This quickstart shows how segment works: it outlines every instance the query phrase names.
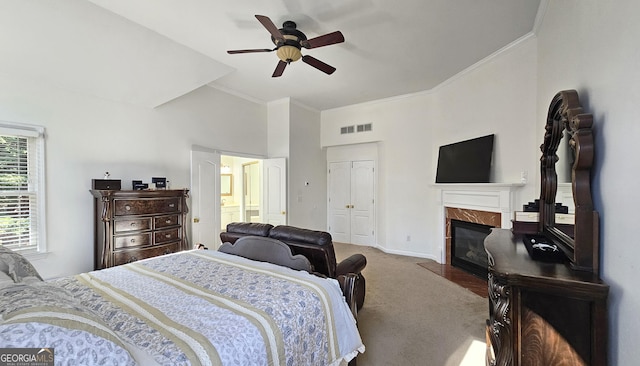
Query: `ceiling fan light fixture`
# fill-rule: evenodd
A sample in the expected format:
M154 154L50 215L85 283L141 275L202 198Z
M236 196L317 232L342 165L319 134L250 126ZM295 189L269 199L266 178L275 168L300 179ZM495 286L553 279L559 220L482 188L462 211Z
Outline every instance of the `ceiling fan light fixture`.
M276 52L279 59L287 63L294 62L300 59L302 55L300 49L294 46L290 45L283 45L278 48Z

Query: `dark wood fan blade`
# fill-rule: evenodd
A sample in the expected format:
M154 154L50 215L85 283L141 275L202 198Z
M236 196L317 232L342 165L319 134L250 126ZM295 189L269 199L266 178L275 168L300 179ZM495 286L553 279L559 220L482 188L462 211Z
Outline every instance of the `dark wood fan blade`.
M331 74L336 70L335 68L311 56L306 55L302 57L302 61L330 75Z
M262 52L271 52L274 50L272 49L246 49L244 50L228 50L227 53L230 54L251 53Z
M255 16L258 20L269 32L272 36L272 37L278 41L283 43L284 42L284 38L283 36L277 27L271 20L269 17L261 15L255 15Z
M330 33L310 39L306 41L302 41L301 44L304 48L310 49L344 42L345 40L343 35L339 30L334 32Z
M287 65L287 63L283 61L280 60L277 65L272 76L273 77L280 77L283 73Z

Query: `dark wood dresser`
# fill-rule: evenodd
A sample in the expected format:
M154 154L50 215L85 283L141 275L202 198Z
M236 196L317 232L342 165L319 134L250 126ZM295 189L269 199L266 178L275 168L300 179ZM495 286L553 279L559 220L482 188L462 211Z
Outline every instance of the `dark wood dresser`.
M188 249L188 244L186 234L186 223L188 190L138 190L134 191L108 190L90 190L94 198L95 236L94 269L101 269L115 266L143 259Z
M485 240L485 248L489 257L489 318L487 326L487 339L488 343L487 364L504 366L511 365L590 365L599 366L607 364L607 300L609 287L591 272L572 269L569 264L534 261L530 258L519 234L515 234L507 229L494 229Z

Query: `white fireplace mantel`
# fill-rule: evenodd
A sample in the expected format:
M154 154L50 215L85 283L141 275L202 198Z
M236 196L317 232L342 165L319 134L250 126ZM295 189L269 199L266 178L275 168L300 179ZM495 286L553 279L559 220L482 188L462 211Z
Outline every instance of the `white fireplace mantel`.
M501 213L501 228L511 228L511 221L513 214L517 209L515 206L516 202L516 192L526 184L523 183L466 183L444 184L439 183L430 185L436 192L436 206L438 210L438 239L441 244L441 263L445 263L446 259L444 250L445 246L445 211L446 207L468 209Z

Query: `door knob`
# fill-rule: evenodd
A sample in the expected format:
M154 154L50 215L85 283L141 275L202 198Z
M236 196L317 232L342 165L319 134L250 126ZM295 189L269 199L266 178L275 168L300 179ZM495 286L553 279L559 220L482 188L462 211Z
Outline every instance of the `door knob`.
M284 211L282 211L281 214L284 215L287 213Z
M193 218L193 222L195 223L199 223L200 219L198 218Z

